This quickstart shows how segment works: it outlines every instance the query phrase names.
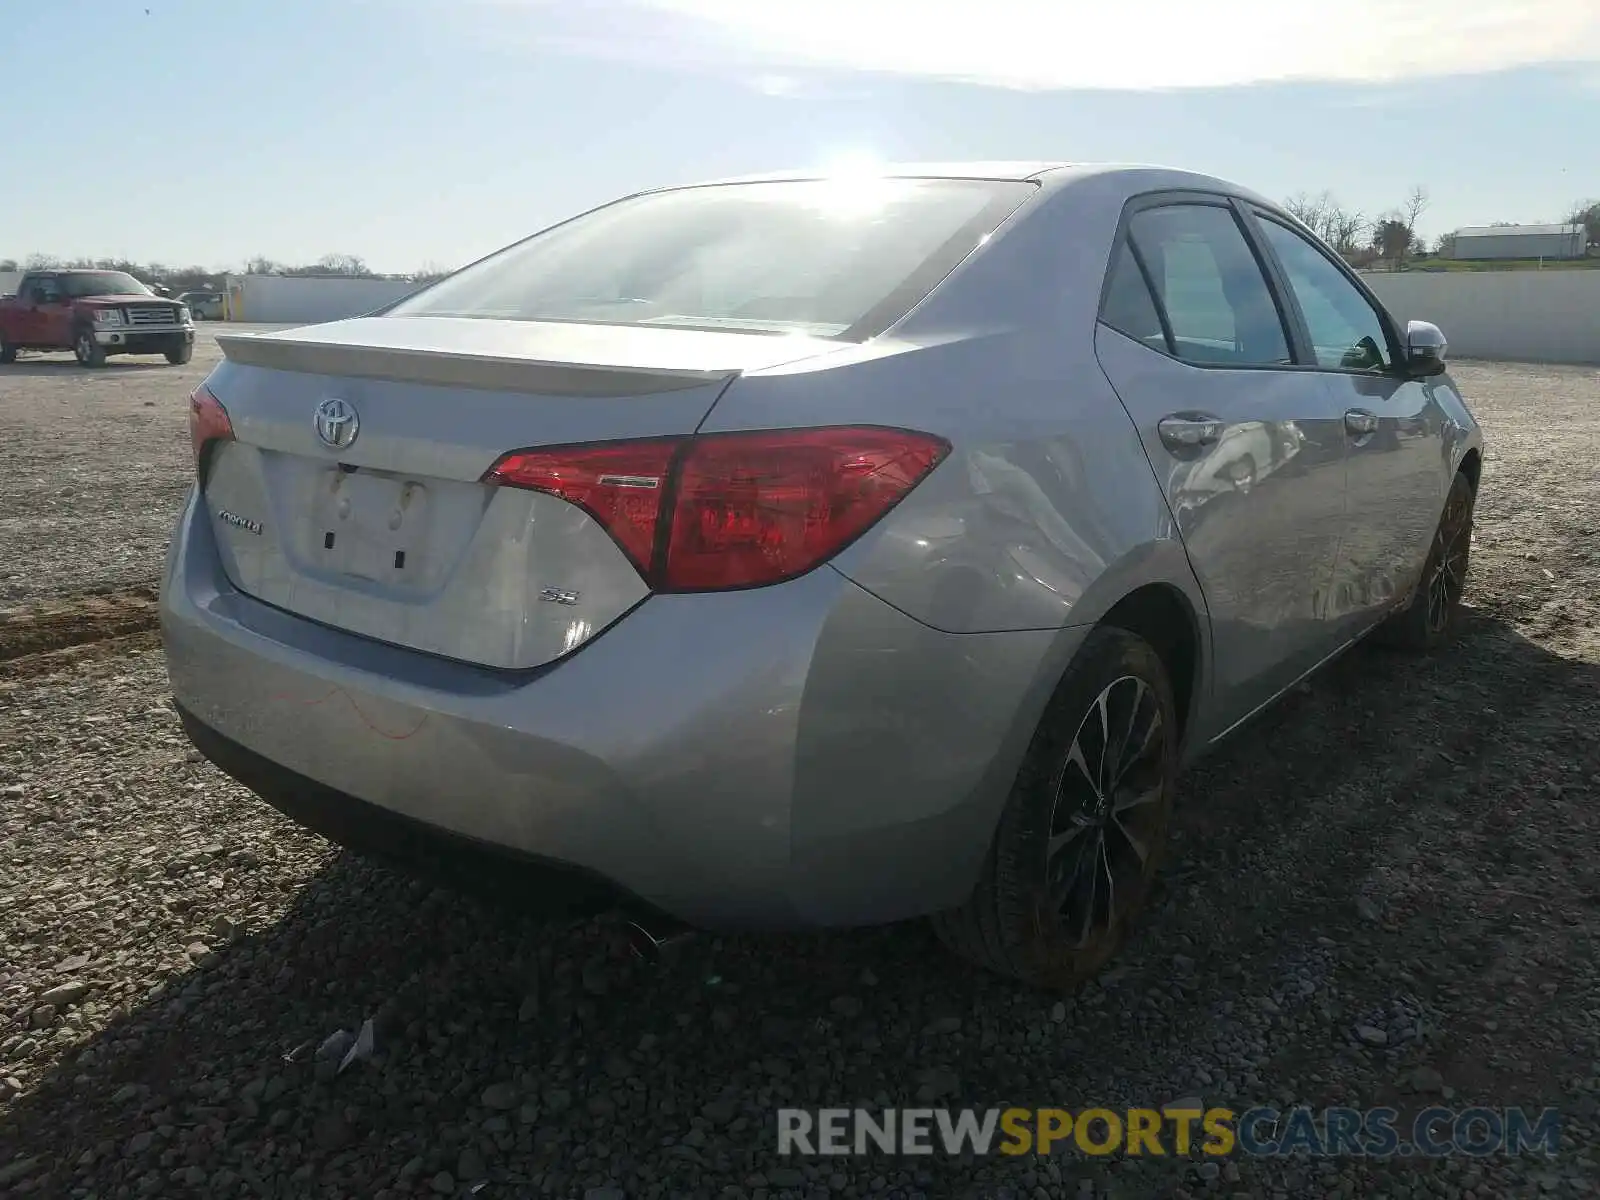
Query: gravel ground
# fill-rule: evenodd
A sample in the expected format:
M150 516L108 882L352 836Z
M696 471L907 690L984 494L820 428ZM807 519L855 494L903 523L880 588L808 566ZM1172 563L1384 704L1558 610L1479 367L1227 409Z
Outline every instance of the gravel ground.
M210 324L199 325L192 362L175 368L157 356L113 357L104 370L84 370L68 355L24 355L18 363L0 369L0 572L0 605L17 605L48 597L70 597L153 583L159 576L170 528L190 481L190 452L186 427L186 397L221 358ZM238 326L253 330L276 327Z
M279 818L190 752L166 700L162 659L143 616L187 468L182 399L215 355L204 346L190 368L89 372L37 359L0 376L0 602L32 606L0 618L0 1192L46 1196L868 1196L1571 1196L1600 1194L1600 946L1600 410L1597 371L1463 363L1455 371L1490 437L1464 632L1451 653L1427 663L1358 650L1247 730L1185 781L1177 843L1159 900L1112 971L1064 1001L960 969L919 926L808 938L690 938L653 964L630 956L606 921L555 929L423 886L343 854ZM1185 1096L1216 1104L1562 1105L1562 1153L1557 1159L1096 1161L1074 1153L1026 1160L777 1159L772 1109L782 1104L1161 1104ZM371 1018L377 1053L336 1074L337 1052Z

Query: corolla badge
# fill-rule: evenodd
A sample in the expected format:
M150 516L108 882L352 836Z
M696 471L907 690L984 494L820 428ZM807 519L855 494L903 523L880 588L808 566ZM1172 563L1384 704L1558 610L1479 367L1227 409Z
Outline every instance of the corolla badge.
M260 522L236 514L226 509L218 509L217 517L227 524L234 527L259 536L262 532L262 526Z
M344 449L351 445L358 435L360 426L359 417L353 405L341 398L329 398L319 403L314 414L314 423L318 437L326 445L334 449Z

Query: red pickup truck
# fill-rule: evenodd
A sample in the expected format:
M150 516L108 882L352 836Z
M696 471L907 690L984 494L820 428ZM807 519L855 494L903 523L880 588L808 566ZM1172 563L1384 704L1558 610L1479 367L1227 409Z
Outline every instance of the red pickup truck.
M191 361L195 326L186 305L157 296L127 273L116 271L52 269L24 273L15 296L0 297L0 365L14 362L20 350L72 350L80 364L89 367L102 367L110 354L162 354L174 366Z

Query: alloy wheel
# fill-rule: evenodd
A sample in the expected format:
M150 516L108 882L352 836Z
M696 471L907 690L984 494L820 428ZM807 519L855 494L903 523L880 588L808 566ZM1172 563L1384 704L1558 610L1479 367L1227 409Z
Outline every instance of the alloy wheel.
M1469 493L1454 491L1436 532L1433 553L1434 567L1427 581L1427 629L1435 634L1444 628L1464 589L1470 546L1472 525Z
M1119 677L1101 691L1080 722L1056 782L1056 794L1046 852L1046 887L1065 933L1077 948L1087 946L1116 931L1120 920L1136 902L1154 868L1153 853L1161 839L1168 734L1157 697L1143 680L1130 675Z

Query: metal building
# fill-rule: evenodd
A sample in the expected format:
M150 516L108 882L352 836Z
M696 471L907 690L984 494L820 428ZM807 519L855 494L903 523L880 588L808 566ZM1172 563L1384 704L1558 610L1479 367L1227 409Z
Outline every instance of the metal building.
M1586 227L1581 224L1550 224L1546 225L1512 225L1462 228L1451 235L1452 247L1450 257L1461 260L1575 259L1585 257L1587 250Z
M224 287L225 319L232 321L301 324L321 323L362 315L408 295L423 286L413 281L339 276L228 275Z

